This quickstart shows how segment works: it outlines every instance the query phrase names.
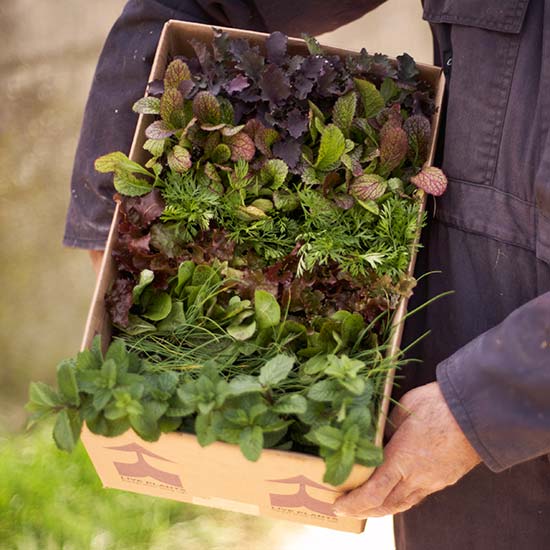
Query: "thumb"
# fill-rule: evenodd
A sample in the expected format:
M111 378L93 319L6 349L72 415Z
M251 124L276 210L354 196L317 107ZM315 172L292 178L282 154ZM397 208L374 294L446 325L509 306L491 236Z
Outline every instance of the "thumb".
M366 512L373 508L377 508L383 504L386 498L402 478L401 472L397 468L392 465L394 461L389 461L380 466L366 483L336 500L333 509L336 515L346 515L366 517Z

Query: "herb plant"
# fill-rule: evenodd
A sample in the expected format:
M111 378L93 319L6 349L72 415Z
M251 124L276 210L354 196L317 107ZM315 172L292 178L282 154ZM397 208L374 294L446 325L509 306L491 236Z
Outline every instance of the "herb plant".
M392 312L402 296L410 296L415 282L407 273L416 237L424 222L420 205L424 193L439 195L446 189L446 178L439 169L425 166L431 141L430 117L434 111L433 96L406 53L394 62L381 55L327 56L315 40L307 37L309 56L289 54L285 35L275 32L266 40L264 55L257 47L217 31L211 47L191 40L196 56L172 58L163 80L150 83L147 96L135 102L134 111L154 118L145 131L148 160L143 166L117 151L96 160L96 170L113 173L122 208L114 256L118 273L105 300L117 333L104 356L99 342L58 367L58 391L39 383L31 386L32 421L56 411L58 415L53 437L62 449L73 449L83 421L95 433L113 437L131 428L144 440L156 440L162 432L179 430L195 433L201 446L218 440L239 445L246 458L257 461L264 446L319 454L326 462L325 481L337 485L346 480L354 464L380 465L383 451L373 444L380 397L387 371L400 363L400 356L387 358Z

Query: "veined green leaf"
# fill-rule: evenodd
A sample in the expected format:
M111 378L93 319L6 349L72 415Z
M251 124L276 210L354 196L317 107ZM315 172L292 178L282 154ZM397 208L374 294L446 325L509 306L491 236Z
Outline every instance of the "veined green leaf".
M333 111L333 121L340 129L345 136L348 136L355 115L357 104L357 96L354 91L350 91L346 95L339 97L334 106Z
M375 116L384 108L385 104L383 97L374 84L368 81L356 78L354 78L355 85L360 95L362 101L364 112L364 118L371 118Z
M320 170L328 170L335 166L340 160L340 158L345 151L345 138L340 128L333 124L329 124L325 128L322 134L317 160L315 164L315 167Z
M287 378L294 364L295 360L293 357L283 354L279 354L265 364L260 370L259 381L263 386L274 386L278 384L283 380Z
M249 426L242 430L239 437L239 445L244 456L251 461L257 461L260 457L263 446L263 432L260 426L255 426L251 427Z
M335 486L342 484L349 476L355 461L355 454L353 446L344 444L339 450L332 453L325 457L326 471L322 480Z
M73 411L65 409L58 414L53 432L53 436L56 444L59 449L71 452L74 448L79 440L82 426L82 422L79 415L78 411Z
M307 408L307 401L305 397L296 393L291 394L287 394L283 395L280 399L278 399L272 408L273 412L281 414L302 414L306 412Z
M231 395L236 396L245 394L250 393L259 393L263 391L262 386L256 377L249 375L238 375L230 381L229 388Z
M53 388L41 382L31 382L30 387L30 403L47 408L53 408L59 406L61 402L60 398Z
M70 361L62 361L57 367L57 383L59 390L61 396L66 403L78 407L80 404L80 397L74 367Z
M263 329L277 326L280 322L281 316L281 310L276 298L269 292L262 290L256 290L254 297L254 306L258 328Z
M130 173L126 172L115 172L113 183L116 191L123 195L131 197L142 196L152 191L153 187L149 182Z
M308 434L308 439L316 443L320 446L336 451L341 447L344 440L344 436L341 430L335 427L328 425L324 425L317 428Z
M133 104L132 110L137 113L144 114L151 114L156 115L160 114L160 99L152 96L148 96L140 99Z
M94 166L97 171L102 173L117 172L121 172L136 173L144 175L151 176L151 173L136 162L129 159L124 153L117 151L118 152L113 152L100 157L95 161Z

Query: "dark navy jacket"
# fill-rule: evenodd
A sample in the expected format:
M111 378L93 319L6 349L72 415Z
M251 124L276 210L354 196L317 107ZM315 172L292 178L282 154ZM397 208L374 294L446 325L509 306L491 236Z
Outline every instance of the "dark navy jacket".
M437 379L453 414L484 462L456 484L427 498L423 503L396 518L397 545L400 550L540 550L550 548L550 42L550 0L424 0L424 17L433 27L437 64L444 66L449 79L444 131L439 159L450 180L448 190L439 200L423 238L424 244L417 265L418 273L439 270L443 273L424 278L413 299L413 306L443 291L454 289L454 296L440 300L408 321L404 341L411 341L429 328L432 332L413 352L424 364L406 369L399 392ZM170 18L267 31L280 30L292 35L324 33L359 17L384 1L378 0L182 0L130 0L109 35L97 69L87 106L73 174L71 199L64 244L97 250L104 246L113 209L111 180L93 171L93 159L112 150L129 150L136 119L130 105L143 94L162 24Z

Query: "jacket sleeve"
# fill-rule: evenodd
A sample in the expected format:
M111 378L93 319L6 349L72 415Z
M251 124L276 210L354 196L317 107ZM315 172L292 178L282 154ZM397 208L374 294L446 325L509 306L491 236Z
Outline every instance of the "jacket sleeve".
M385 0L301 0L297 2L293 0L255 0L255 5L270 32L277 30L284 32L289 35L299 37L304 33L312 35L317 35L331 31L357 19L385 2Z
M68 246L90 249L104 249L114 208L112 178L110 174L99 174L94 169L94 160L104 154L117 150L129 152L138 115L132 112L131 107L136 100L143 96L162 27L168 19L178 19L216 25L236 26L257 30L265 30L263 23L249 2L245 0L130 0L114 25L106 41L96 69L86 107L72 173L70 203L67 215L63 243Z
M516 464L550 453L550 291L512 312L501 324L476 338L437 367L437 379L448 404L459 425L486 465L494 472L500 472Z

